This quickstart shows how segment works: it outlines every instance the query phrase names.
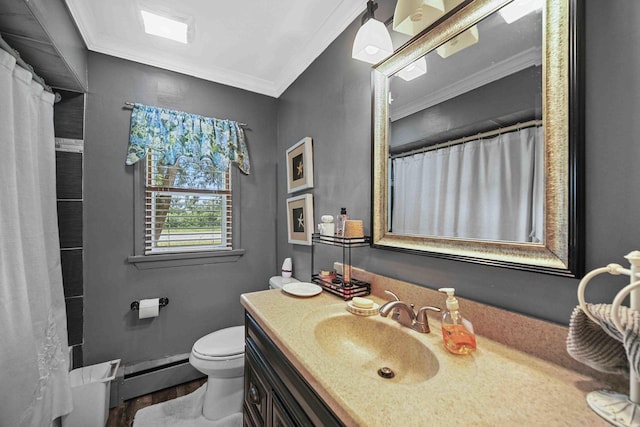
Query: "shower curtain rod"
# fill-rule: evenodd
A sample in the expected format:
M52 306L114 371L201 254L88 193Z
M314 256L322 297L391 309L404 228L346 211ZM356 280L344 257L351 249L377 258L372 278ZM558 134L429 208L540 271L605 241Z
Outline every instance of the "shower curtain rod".
M125 102L124 104L124 108L127 109L131 109L131 111L134 107L135 103L131 102ZM248 125L245 123L238 122L238 125L243 127L247 127Z
M442 143L419 148L390 156L391 159L406 157L417 154L462 144L470 141L489 137L505 133L530 127L542 126L543 122L542 120L530 120L530 121L519 123L505 127L499 128L489 131L463 137Z
M32 74L34 80L44 88L44 90L55 95L55 102L60 101L61 97L58 93L54 93L53 89L45 83L44 79L35 73L34 68L30 65L25 62L20 56L19 52L11 47L0 35L0 48L6 51L16 59L16 63L22 68L28 71Z

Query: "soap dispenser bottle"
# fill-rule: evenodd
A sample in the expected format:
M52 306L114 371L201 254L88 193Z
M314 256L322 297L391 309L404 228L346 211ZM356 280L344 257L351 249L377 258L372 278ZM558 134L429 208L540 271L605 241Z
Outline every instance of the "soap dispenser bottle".
M466 319L464 319L459 310L459 304L454 295L455 288L442 288L438 290L447 294L446 305L446 310L443 310L442 319L442 332L445 348L452 353L456 354L465 355L473 352L476 348L476 341L472 324Z

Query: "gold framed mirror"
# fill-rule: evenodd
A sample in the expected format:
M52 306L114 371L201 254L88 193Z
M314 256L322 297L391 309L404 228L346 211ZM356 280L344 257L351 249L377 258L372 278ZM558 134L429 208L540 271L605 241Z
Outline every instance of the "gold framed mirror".
M576 0L540 0L540 6L515 24L502 13L514 2L506 0L476 0L466 5L437 26L419 35L373 69L372 246L450 259L580 278L584 269L583 238L584 232L582 128L580 26L583 20ZM494 157L487 157L482 150L480 163L456 163L455 167L426 163L425 157L453 156L463 151L478 151L490 146L509 147L509 140L512 148L500 148L525 154L505 154L501 151ZM399 158L417 158L432 177L406 175ZM444 187L441 182L453 180L444 169L464 170L470 181ZM422 65L418 73L406 74L417 65ZM402 218L413 219L413 225L406 225ZM476 188L477 181L486 181L483 188ZM449 194L443 203L440 193ZM507 226L518 231L504 231Z

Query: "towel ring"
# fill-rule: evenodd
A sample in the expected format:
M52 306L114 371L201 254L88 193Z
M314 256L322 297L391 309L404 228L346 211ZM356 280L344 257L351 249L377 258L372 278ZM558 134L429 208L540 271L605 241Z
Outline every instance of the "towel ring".
M629 270L624 268L618 264L612 263L604 267L599 268L593 270L586 275L584 277L580 282L578 288L577 293L579 304L581 308L588 318L597 324L599 323L597 319L592 315L586 306L584 295L586 286L590 280L596 276L604 273L608 273L613 275L626 274Z
M611 309L611 317L614 324L620 333L623 334L625 330L621 323L619 313L619 309L622 302L627 295L636 288L640 286L640 280L632 283L623 288L616 296L613 301Z

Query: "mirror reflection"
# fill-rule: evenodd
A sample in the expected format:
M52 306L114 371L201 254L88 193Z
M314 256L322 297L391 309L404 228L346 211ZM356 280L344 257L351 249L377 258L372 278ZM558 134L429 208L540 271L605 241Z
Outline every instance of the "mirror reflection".
M542 4L539 0L533 9L515 21L504 13L504 7L389 77L389 149L391 202L389 212L390 231L395 233L473 239L539 243L544 240L543 213L544 199L544 139L542 123Z
M584 263L582 228L582 154L579 148L582 113L577 50L580 42L577 3L572 0L474 0L397 50L392 56L373 68L373 192L372 246L452 259L571 276L582 274Z

